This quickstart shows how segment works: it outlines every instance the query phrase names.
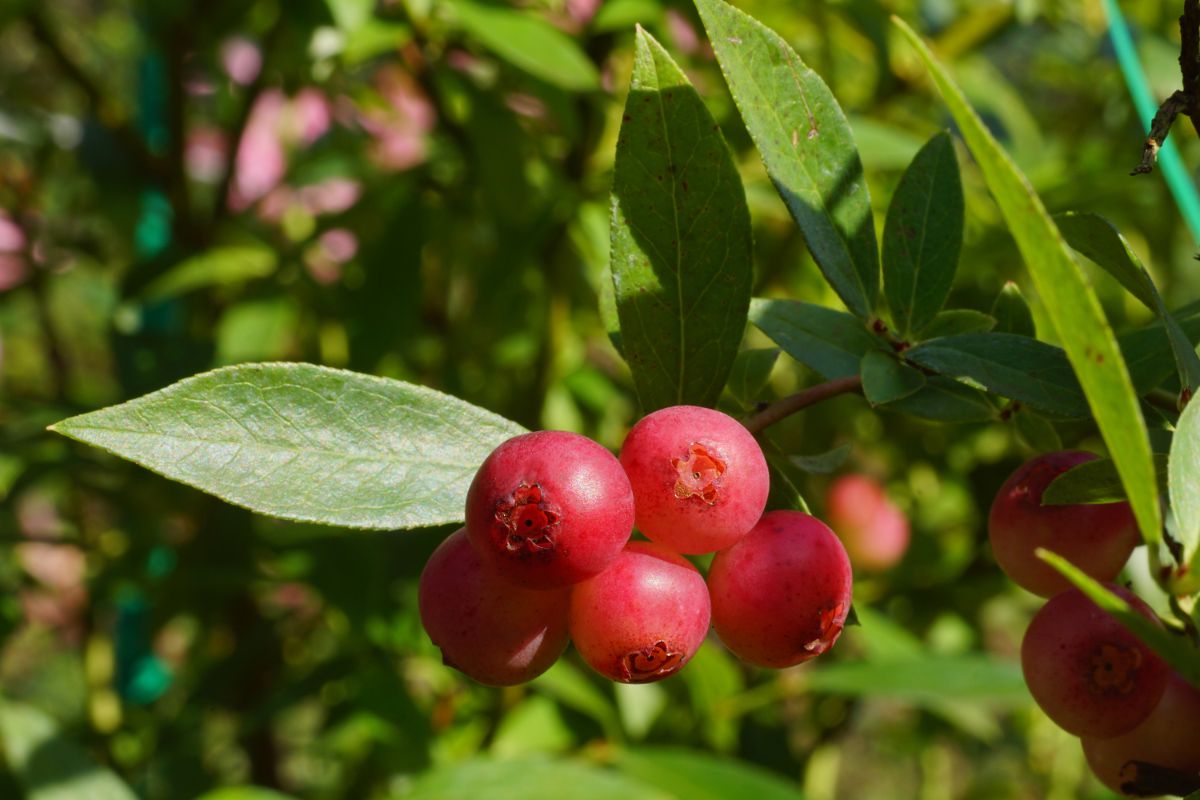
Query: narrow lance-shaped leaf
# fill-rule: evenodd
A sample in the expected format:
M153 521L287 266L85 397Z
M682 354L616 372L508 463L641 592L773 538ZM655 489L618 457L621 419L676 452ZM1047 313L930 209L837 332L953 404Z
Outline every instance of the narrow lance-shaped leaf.
M1185 563L1190 563L1193 571L1200 567L1200 400L1193 398L1180 415L1170 449L1168 469L1168 482L1170 503L1174 521L1175 536L1184 546Z
M1098 299L1036 193L967 102L966 98L918 35L897 17L893 19L925 63L976 160L1027 265L1076 374L1106 444L1116 462L1144 539L1151 544L1161 540L1161 515L1147 430L1128 372Z
M920 344L905 351L905 358L923 367L948 376L972 380L999 395L1021 401L1045 411L1070 417L1086 417L1088 412L1087 403L1063 350L1038 340L1012 334L976 333L943 337Z
M717 126L691 85L663 48L646 31L638 29L634 71L617 146L612 202L611 263L623 350L645 411L682 403L714 405L726 381L744 331L752 278L752 237L749 214L740 177Z
M719 0L696 0L696 5L731 93L771 178L804 235L813 258L848 309L861 318L869 318L878 296L879 258L867 186L848 120L825 84L781 37L748 15Z
M383 529L409 528L461 521L467 488L480 463L501 442L524 431L520 426L452 396L407 383L305 364L250 364L220 369L189 378L141 398L59 422L51 429L254 511L287 519L351 527Z
M861 358L880 341L868 332L861 321L844 312L801 301L754 298L751 302L749 320L794 359L807 366L829 381L858 374Z
M933 137L917 154L903 175L889 206L884 231L882 252L885 294L894 324L904 338L926 326L940 310L951 288L962 245L964 206L962 188L953 143L948 133L942 132Z
M1164 325L1182 385L1192 395L1200 387L1200 358L1191 345L1187 335L1175 318L1167 309L1161 295L1148 271L1128 243L1111 222L1097 214L1071 212L1055 216L1055 220L1067 241L1075 250L1086 256L1114 277L1139 300L1158 315Z

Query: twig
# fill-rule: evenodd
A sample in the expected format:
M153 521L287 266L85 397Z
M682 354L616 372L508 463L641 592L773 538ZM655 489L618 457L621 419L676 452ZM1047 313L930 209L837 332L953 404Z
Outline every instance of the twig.
M1158 153L1178 115L1182 113L1188 115L1197 131L1200 131L1200 0L1185 0L1183 13L1179 19L1181 42L1179 61L1183 86L1181 90L1175 92L1161 104L1152 121L1149 133L1144 145L1141 163L1130 172L1132 176L1151 172L1157 160Z
M860 391L862 384L861 377L857 375L822 383L769 404L765 408L744 420L743 424L752 433L756 433L803 409L838 395Z
M1144 145L1141 163L1131 171L1131 175L1147 174L1151 172L1157 159L1158 152L1166 138L1177 116L1181 113L1193 114L1192 96L1182 90L1177 90L1161 104L1152 121L1151 128Z

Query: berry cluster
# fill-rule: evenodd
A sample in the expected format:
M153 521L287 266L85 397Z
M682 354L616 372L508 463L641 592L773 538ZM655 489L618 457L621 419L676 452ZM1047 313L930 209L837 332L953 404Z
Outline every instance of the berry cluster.
M420 578L419 601L422 624L448 664L485 685L510 685L528 681L550 667L571 640L590 667L615 682L638 683L664 679L681 669L699 649L711 625L730 651L748 663L768 667L790 666L820 655L837 640L850 609L852 580L849 558L836 536L821 521L797 511L764 512L769 489L768 465L755 439L737 420L712 409L678 405L649 414L632 427L617 458L596 442L571 432L545 431L518 436L500 445L481 465L467 493L464 527L447 538L431 557ZM706 579L684 555L715 553ZM635 526L649 541L629 540Z
M1040 455L1020 467L1000 489L989 514L989 537L996 560L1010 579L1029 591L1049 599L1032 620L1022 642L1021 659L1026 682L1038 706L1061 728L1080 737L1087 761L1098 778L1115 791L1122 792L1137 776L1135 761L1189 773L1200 771L1200 691L1177 675L1145 645L1035 554L1040 546L1058 554L1098 581L1113 582L1140 539L1129 503L1042 506L1043 491L1059 474L1096 456L1081 452L1059 452ZM1159 622L1153 611L1130 591L1108 585L1148 619Z

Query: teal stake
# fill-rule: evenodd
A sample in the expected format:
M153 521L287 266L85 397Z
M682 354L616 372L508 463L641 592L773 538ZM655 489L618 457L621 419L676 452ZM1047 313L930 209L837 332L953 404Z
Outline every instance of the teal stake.
M1144 128L1148 133L1152 119L1158 107L1138 58L1132 36L1127 23L1116 0L1103 0L1103 6L1109 22L1109 35L1122 73ZM1192 234L1194 241L1200 246L1200 196L1185 167L1172 139L1168 137L1159 151L1157 165L1163 174L1177 206Z

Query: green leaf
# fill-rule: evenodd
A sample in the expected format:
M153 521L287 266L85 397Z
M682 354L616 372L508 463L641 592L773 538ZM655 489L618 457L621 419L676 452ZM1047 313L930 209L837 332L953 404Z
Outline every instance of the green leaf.
M989 421L996 418L996 410L983 394L976 389L940 375L926 376L926 385L914 394L882 407L888 410L897 411L933 421L964 423Z
M896 401L912 395L925 386L926 378L921 372L903 363L893 355L873 349L864 356L861 363L861 371L864 396L873 405L880 405Z
M878 340L867 331L862 322L848 314L821 306L800 301L753 298L750 303L749 320L790 356L829 380L853 376L859 373L861 359L867 352L878 344Z
M979 166L1024 259L1073 368L1110 453L1114 455L1145 542L1153 544L1161 540L1161 516L1146 425L1130 377L1099 302L1037 194L968 103L962 93L919 36L898 18L892 17L926 65Z
M1048 412L1069 417L1087 417L1088 406L1070 364L1062 350L1038 340L1011 334L986 333L982 334L964 334L935 339L906 350L904 355L910 361L944 375L972 380L994 393L1023 402Z
M990 314L996 321L994 331L1000 333L1010 333L1035 338L1036 331L1031 309L1016 283L1007 281L995 299Z
M624 355L631 369L640 401L646 411L677 404L714 405L725 384L744 332L752 278L752 236L749 214L739 174L717 126L683 73L650 35L638 29L632 83L618 140L612 196L611 263Z
M556 753L568 750L574 743L574 735L562 716L558 704L546 696L531 695L505 713L499 722L492 740L490 751L492 755L504 758L530 755L536 753Z
M452 5L458 22L466 32L500 58L535 77L553 85L572 91L586 91L596 89L599 84L598 73L593 63L573 39L543 19L529 12L505 6L467 0L452 0Z
M238 786L234 787L225 787L211 791L201 796L197 800L291 800L292 796L283 794L272 790L253 786Z
M1175 360L1182 385L1193 393L1200 387L1200 358L1192 347L1187 335L1169 312L1149 273L1127 242L1110 221L1094 213L1069 212L1054 217L1067 241L1073 248L1093 261L1112 275L1139 300L1158 315L1163 322Z
M1185 563L1192 564L1193 569L1200 565L1194 563L1200 553L1200 400L1193 399L1184 409L1179 418L1169 453L1168 474L1168 484L1171 509L1173 515L1175 536L1184 546Z
M276 270L277 258L273 250L263 245L240 245L215 248L179 262L152 282L141 292L140 299L147 302L169 299L202 288L233 285L269 276Z
M695 4L735 102L771 178L804 235L813 258L848 309L863 320L870 316L878 295L879 259L868 189L848 121L824 82L804 63L784 39L748 15L719 0L696 0Z
M921 329L916 338L924 340L965 333L989 332L996 327L996 319L990 315L971 309L952 309L938 313L932 321Z
M345 32L350 33L367 24L374 16L375 0L326 0L326 4L337 26Z
M799 469L810 474L829 474L835 471L844 464L851 451L852 447L851 443L846 443L823 453L805 456L793 455L788 457L790 462Z
M799 467L791 461L790 457L771 440L760 436L759 441L768 465L770 478L767 510L794 510L811 513L801 489L805 476Z
M1014 412L1011 418L1019 436L1034 452L1052 452L1062 450L1063 446L1061 438L1051 422L1028 407L1021 407Z
M1002 661L980 655L906 657L883 660L835 662L808 673L807 688L813 691L854 696L895 698L921 704L943 702L949 699L979 701L1008 706L1023 706L1030 701L1019 663L1012 661Z
M780 352L777 348L746 349L738 353L734 361L727 384L730 393L745 410L753 409L763 398L763 393Z
M399 791L394 797L410 800L559 800L568 795L574 800L627 800L632 797L648 800L672 800L674 795L660 790L634 777L577 760L553 760L537 757L516 759L494 760L479 758L459 763L452 763L421 776L406 790Z
M799 788L777 775L757 766L707 753L679 748L653 747L640 747L636 749L622 748L616 751L616 766L624 772L681 800L727 800L731 798L753 798L757 800L800 800L802 796Z
M1196 650L1182 637L1170 633L1159 624L1146 618L1140 613L1132 609L1125 600L1060 556L1043 548L1038 548L1036 554L1056 569L1101 608L1116 619L1163 659L1184 678L1194 685L1200 687L1200 660L1196 656Z
M222 315L216 326L216 361L220 366L253 361L281 360L294 353L296 332L300 322L301 309L293 297L274 297L239 303L227 309Z
M1157 304L1155 299L1156 291L1144 267L1125 239L1108 220L1098 214L1087 212L1067 212L1054 215L1054 220L1067 243L1075 250L1088 258L1109 273L1149 309L1155 310Z
M731 752L736 749L738 740L738 725L726 700L741 693L745 688L744 673L731 655L708 638L702 645L681 675L688 689L692 707L700 717L700 732L709 746L719 752Z
M1097 504L1126 501L1127 497L1121 482L1114 462L1110 459L1098 459L1082 463L1060 474L1049 483L1043 493L1041 505ZM1164 489L1167 484L1167 455L1154 454L1157 481Z
M351 527L383 529L409 528L462 521L466 490L481 461L501 442L525 431L514 423L448 395L402 382L305 364L252 364L220 369L188 378L144 397L59 422L50 429L109 452L253 511L287 519Z
M111 772L92 760L82 747L64 736L53 719L36 708L0 699L0 739L5 763L24 790L26 800L136 800L136 795Z
M617 741L622 739L622 729L617 710L607 696L585 675L568 661L561 658L548 670L533 680L529 685L553 698L563 705L581 713L595 721L601 726L607 738Z
M964 201L953 141L948 133L942 132L933 137L917 154L902 176L889 206L883 236L882 252L885 294L893 321L902 338L922 329L937 315L949 293L960 256L963 234Z
M1172 343L1173 336L1169 335L1161 319L1154 324L1124 333L1117 338L1130 373L1136 392L1142 394L1158 386L1174 373L1178 373L1178 360L1176 356L1176 348ZM1200 339L1200 315L1191 306L1175 311L1172 316L1177 322L1185 340L1193 344Z

